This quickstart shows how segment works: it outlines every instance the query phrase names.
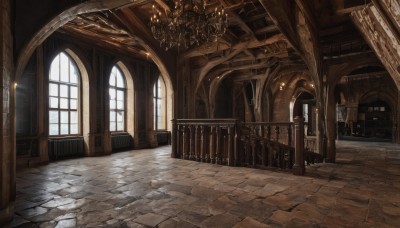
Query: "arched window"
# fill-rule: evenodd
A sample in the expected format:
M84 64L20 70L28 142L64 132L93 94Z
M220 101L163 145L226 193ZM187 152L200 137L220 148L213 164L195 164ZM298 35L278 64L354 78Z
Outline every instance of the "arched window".
M154 129L157 130L165 130L166 128L166 100L165 85L164 81L160 75L159 77L155 84L153 89L154 101Z
M116 65L112 69L109 81L109 87L110 105L109 103L110 111L110 131L114 132L119 131L125 131L125 115L126 85L124 76L121 71Z
M79 110L80 82L80 77L78 69L75 62L64 52L62 52L56 56L51 64L49 79L49 135L75 135L80 134L79 120L80 118Z

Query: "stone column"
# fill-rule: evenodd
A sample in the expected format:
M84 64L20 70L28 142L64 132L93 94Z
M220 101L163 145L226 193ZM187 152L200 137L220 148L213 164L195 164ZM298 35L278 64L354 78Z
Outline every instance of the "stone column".
M315 107L314 109L313 107L313 113L314 125L313 127L315 130L316 141L315 148L316 151L315 152L320 154L322 155L320 148L320 137L321 139L320 128L317 126L320 126L321 122L318 110L319 109Z
M294 118L294 122L295 140L295 163L293 169L293 174L296 175L304 175L305 171L304 156L304 118L298 116Z
M16 168L15 164L16 160L15 149L15 115L14 111L15 107L15 93L13 67L13 42L11 30L11 1L7 0L0 0L0 26L3 30L0 34L0 69L1 78L0 82L1 88L0 98L1 117L0 130L1 134L0 143L0 220L0 226L11 220L14 212L14 205L16 190Z
M39 159L38 163L44 163L48 162L49 158L48 153L48 131L49 131L47 115L46 110L48 110L48 90L44 89L48 87L46 85L47 81L44 71L44 63L43 48L41 44L37 49L36 53L37 57L37 79L38 83L37 88L37 121L38 127L37 131L38 137L38 141Z
M336 129L337 125L336 120L336 104L333 92L333 90L331 90L331 91L328 95L328 102L324 105L327 105L326 111L325 116L326 114L326 121L325 119L326 127L326 132L327 140L326 153L324 153L324 157L326 157L326 162L329 162L334 163L336 158Z

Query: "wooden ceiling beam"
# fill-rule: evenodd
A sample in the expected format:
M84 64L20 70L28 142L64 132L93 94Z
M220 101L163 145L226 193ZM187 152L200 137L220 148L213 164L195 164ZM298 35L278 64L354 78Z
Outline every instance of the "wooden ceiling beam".
M272 21L269 17L267 12L260 14L250 17L245 20L245 22L250 22L261 19L266 19L268 21Z
M279 31L278 27L275 25L269 25L271 26L267 26L262 28L255 31L255 34L259 34L268 33L272 32Z
M253 30L244 22L240 16L236 14L233 10L228 8L230 6L229 3L226 2L226 0L218 0L226 11L227 11L230 21L231 20L235 21L244 32L249 35L255 38Z
M204 46L199 46L199 47L188 50L184 53L183 52L181 56L184 60L185 59L193 57L205 55L216 52L217 51L221 51L229 49L233 49L236 47L234 46L229 46L225 45L225 46L217 44L213 44L211 47L206 45ZM241 41L242 43L246 43L248 44L247 48L257 48L274 43L280 41L286 41L286 37L282 34L278 34L261 41L255 40L257 39L252 39L249 41Z

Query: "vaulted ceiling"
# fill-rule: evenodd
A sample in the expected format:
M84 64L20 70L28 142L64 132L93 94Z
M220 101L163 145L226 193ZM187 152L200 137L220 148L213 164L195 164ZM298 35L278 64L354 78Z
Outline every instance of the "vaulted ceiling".
M372 52L352 22L349 16L351 12L368 4L371 0L297 0L293 1L285 0L210 0L207 5L210 9L219 5L224 7L229 16L229 29L223 37L213 44L193 47L186 50L163 50L152 36L149 26L149 19L152 14L152 5L157 4L160 8L170 7L172 0L142 0L128 2L110 10L80 15L63 26L59 31L85 40L93 44L104 47L108 47L145 59L149 59L149 53L143 46L144 42L166 58L179 54L180 59L189 60L192 68L203 68L212 62L218 65L218 75L225 70L233 68L242 75L247 72L256 75L275 64L286 65L305 65L310 71L318 72L319 61L353 53L364 52Z

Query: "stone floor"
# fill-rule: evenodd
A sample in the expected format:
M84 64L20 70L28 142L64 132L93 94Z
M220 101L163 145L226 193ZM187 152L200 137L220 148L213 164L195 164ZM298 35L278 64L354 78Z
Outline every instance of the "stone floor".
M276 171L229 167L200 163L169 158L170 147L164 147L152 150L141 150L119 153L108 156L65 160L34 168L18 171L17 188L16 215L12 226L31 227L223 227L400 227L400 146L393 144L343 141L338 143L338 163L307 166L307 175L303 177Z

